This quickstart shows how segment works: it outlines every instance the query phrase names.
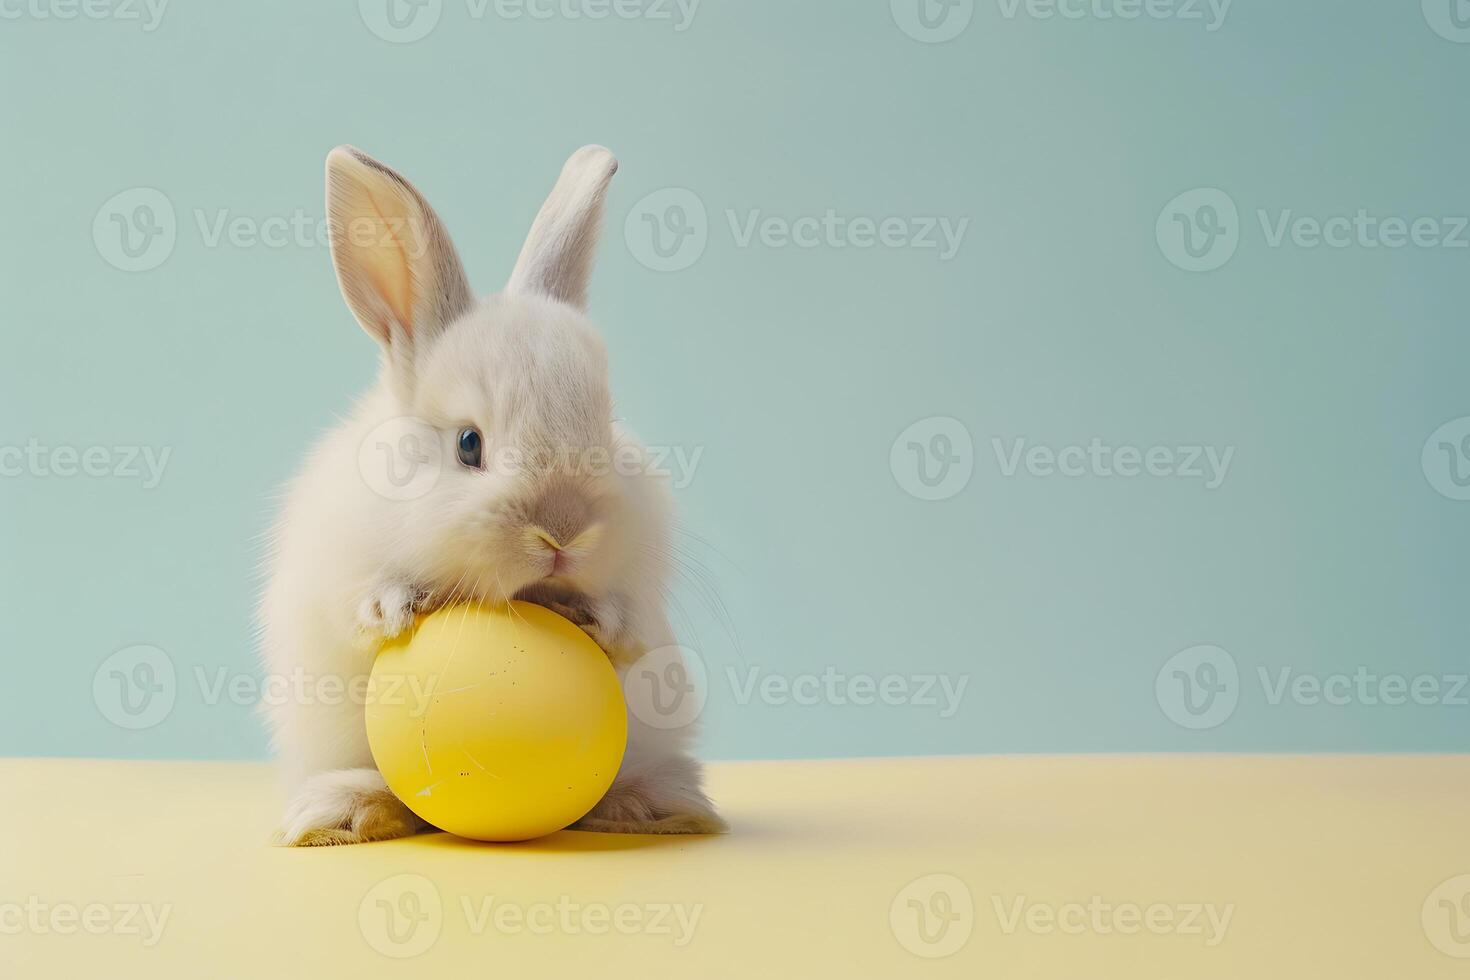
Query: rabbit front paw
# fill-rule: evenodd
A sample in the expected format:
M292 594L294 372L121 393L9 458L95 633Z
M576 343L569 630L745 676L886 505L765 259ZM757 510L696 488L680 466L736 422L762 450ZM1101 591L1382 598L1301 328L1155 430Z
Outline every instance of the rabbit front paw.
M360 601L357 611L357 623L360 630L374 638L391 639L408 629L420 612L426 611L430 591L397 581L388 581L374 588Z
M593 597L581 592L538 583L518 593L515 598L543 606L575 624L590 636L610 656L618 645L623 625L623 614L618 601L611 596Z

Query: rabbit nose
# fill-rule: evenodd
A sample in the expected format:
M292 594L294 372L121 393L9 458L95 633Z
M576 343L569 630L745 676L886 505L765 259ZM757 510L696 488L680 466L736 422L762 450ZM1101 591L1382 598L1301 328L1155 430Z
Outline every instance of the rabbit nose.
M563 544L538 525L531 528L532 533L551 553L552 562L549 574L554 576L568 569L570 561L565 553Z
M585 496L574 487L559 483L548 488L540 494L530 509L529 523L544 530L560 549L568 546L588 528L592 518L592 509Z

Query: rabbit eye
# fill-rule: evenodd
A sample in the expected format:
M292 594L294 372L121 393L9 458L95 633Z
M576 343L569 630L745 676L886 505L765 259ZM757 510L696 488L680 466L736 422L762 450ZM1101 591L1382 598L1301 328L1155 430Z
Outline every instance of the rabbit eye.
M480 431L473 427L466 427L459 432L457 439L457 451L460 462L467 467L474 469L480 469L483 464L483 440Z

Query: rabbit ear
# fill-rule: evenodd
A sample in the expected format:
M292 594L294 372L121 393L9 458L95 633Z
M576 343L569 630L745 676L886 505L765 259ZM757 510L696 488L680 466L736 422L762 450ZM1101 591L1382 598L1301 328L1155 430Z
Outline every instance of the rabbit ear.
M567 161L553 190L537 215L507 286L507 291L536 293L554 298L580 309L586 309L588 283L602 219L603 204L607 187L618 166L614 155L604 147L591 145L577 150Z
M461 262L441 222L417 190L395 171L352 146L339 146L329 153L326 164L328 225L333 260L343 297L361 326L399 359L409 355L415 345L423 343L470 307L471 295Z

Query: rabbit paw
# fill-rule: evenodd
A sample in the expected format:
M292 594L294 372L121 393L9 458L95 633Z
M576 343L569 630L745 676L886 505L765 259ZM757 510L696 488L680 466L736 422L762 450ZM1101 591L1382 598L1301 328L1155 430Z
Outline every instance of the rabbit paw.
M606 652L611 653L616 645L622 624L622 610L612 598L595 598L576 591L538 584L521 591L516 598L536 604L555 612L581 628Z
M374 588L360 602L357 611L357 622L360 630L371 636L390 639L402 633L412 625L418 613L425 611L429 593L424 589L420 589L399 581L388 581Z
M394 796L377 770L364 768L330 771L317 774L303 785L289 804L274 842L284 846L317 846L359 843L408 836L419 831L426 825Z
M717 834L726 832L729 828L700 788L700 768L698 763L688 757L677 757L630 772L622 773L604 798L584 817L572 829L614 833L647 834Z

